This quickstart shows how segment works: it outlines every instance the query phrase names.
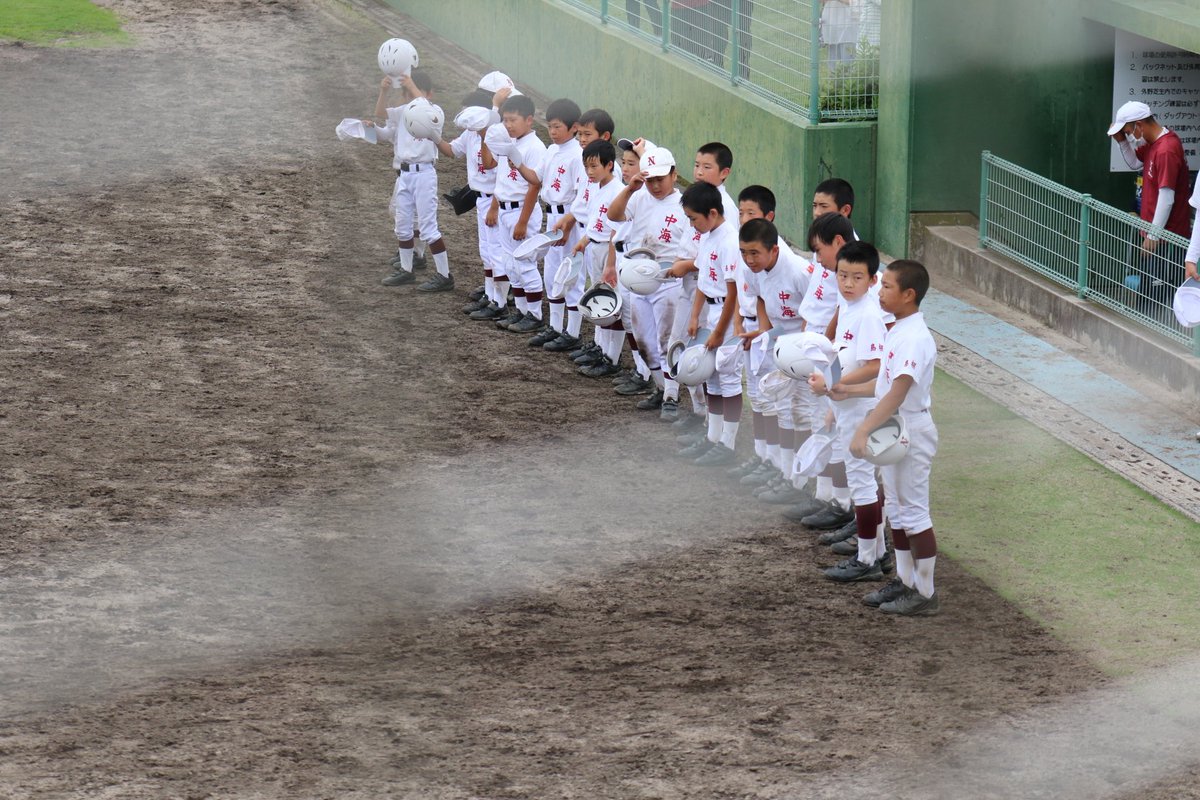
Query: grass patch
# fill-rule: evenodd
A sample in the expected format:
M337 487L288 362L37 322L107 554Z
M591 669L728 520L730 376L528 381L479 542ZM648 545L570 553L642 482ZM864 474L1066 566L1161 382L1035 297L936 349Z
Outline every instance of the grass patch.
M41 45L57 44L71 46L101 46L121 44L129 41L129 36L121 28L119 18L109 10L97 7L89 0L0 0L0 39L21 41Z
M939 452L934 464L932 508L940 549L1107 672L1120 675L1196 652L1195 631L1200 629L1200 544L1196 523L1102 466L940 371L936 378L934 415L940 432Z

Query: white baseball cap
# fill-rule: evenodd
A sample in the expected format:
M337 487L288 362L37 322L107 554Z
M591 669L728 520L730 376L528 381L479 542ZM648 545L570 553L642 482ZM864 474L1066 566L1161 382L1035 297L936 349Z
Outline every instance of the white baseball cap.
M1177 289L1173 303L1173 310L1177 320L1182 327L1190 329L1200 325L1200 283L1194 279L1190 279Z
M659 177L667 175L676 164L673 154L665 147L650 147L644 151L640 161L640 170L647 177Z
M623 138L619 138L616 143L617 147L622 150L629 151L634 149L636 143L636 139ZM643 152L656 146L652 141L643 138L642 141Z
M517 96L522 94L515 86L514 82L505 73L498 71L493 71L483 76L479 81L478 88L494 93L506 87L511 89L511 96Z
M1114 121L1108 129L1108 135L1112 136L1119 132L1126 124L1146 119L1154 114L1144 102L1130 101L1122 105L1118 110Z

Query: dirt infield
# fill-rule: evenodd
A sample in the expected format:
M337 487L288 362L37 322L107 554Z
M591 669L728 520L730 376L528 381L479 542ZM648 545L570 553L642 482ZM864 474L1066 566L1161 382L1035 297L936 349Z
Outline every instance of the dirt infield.
M817 797L846 774L916 775L971 729L1105 683L1097 671L952 563L938 564L946 612L934 621L886 619L859 604L860 589L828 585L815 570L830 558L808 535L728 490L718 478L671 463L669 428L514 336L465 320L457 310L478 278L473 219L441 215L459 285L454 294L424 297L379 286L392 244L387 216L389 149L335 141L335 123L373 108L380 27L332 0L109 0L138 42L132 49L92 51L0 47L0 160L5 174L0 197L0 401L1 621L0 793L7 797L186 798ZM448 111L469 87L432 47L421 48ZM439 162L443 188L462 183L461 165Z

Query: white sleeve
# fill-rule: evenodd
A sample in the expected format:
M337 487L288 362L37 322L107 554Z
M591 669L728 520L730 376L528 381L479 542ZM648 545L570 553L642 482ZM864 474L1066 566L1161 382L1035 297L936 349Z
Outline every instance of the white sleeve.
M1198 215L1195 223L1193 229L1189 247L1185 258L1185 262L1192 263L1200 263L1200 215Z
M1148 234L1147 238L1154 239L1159 239L1158 235L1165 226L1174 204L1175 198L1175 193L1173 189L1163 187L1159 189L1157 203L1154 217L1152 221L1152 229Z
M456 158L465 158L467 154L467 150L466 133L463 133L450 142L449 146Z
M387 124L383 127L376 125L377 137L377 141L394 142L397 129L400 123L401 116L403 112L403 108L389 108L386 110L387 116Z
M1132 144L1126 139L1118 141L1118 146L1122 156L1131 170L1140 170L1144 164L1137 157Z

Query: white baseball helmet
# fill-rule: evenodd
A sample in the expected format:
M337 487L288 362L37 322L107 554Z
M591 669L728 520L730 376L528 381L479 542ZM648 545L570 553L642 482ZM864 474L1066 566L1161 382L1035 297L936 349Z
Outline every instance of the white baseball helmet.
M716 370L716 352L706 348L704 343L690 345L680 355L673 371L673 376L680 384L691 387L699 386L709 379Z
M800 380L806 380L813 371L828 365L834 354L832 343L821 334L813 332L780 335L774 344L773 355L777 368L788 376Z
M670 374L674 375L680 357L687 347L687 342L680 340L674 340L669 344L667 352L667 366Z
M378 52L378 64L383 73L393 79L393 84L398 86L397 79L410 73L412 68L419 65L419 58L416 50L410 42L404 39L392 38L383 43Z
M444 119L439 108L424 98L420 98L407 106L404 111L403 118L405 127L414 138L421 139L432 139L440 137L444 123Z
M510 96L518 96L522 94L516 87L514 83L509 76L502 72L498 71L493 71L483 76L478 83L478 88L493 93L497 92L503 88L507 87L511 89Z
M882 466L895 464L902 460L907 453L909 442L906 423L901 415L894 415L868 435L866 460L874 464Z
M579 303L579 309L584 317L597 326L605 326L619 319L623 303L620 293L607 284L598 284L584 294Z
M644 296L651 294L663 284L660 276L662 271L657 261L642 254L649 251L638 250L630 253L622 260L618 274L618 278L621 284L635 294Z

